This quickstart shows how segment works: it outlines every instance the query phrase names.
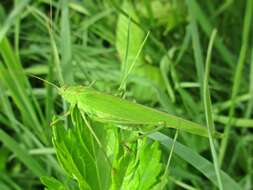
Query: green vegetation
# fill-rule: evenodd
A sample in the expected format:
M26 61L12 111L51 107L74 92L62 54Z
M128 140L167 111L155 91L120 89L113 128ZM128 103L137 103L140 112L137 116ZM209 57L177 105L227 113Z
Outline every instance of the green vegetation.
M14 0L0 2L0 189L7 190L33 189L64 190L136 190L184 189L193 190L201 189L240 190L253 190L253 151L252 147L253 103L253 0L239 1L228 0L224 1L170 0L127 0L123 1L115 0Z

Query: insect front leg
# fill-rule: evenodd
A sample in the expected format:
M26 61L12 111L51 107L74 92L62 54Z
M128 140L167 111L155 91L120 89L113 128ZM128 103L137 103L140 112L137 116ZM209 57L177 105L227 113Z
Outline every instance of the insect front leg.
M64 120L66 116L68 116L71 112L69 109L68 111L64 113L57 119L53 120L50 124L50 126L52 126L59 122L59 121Z

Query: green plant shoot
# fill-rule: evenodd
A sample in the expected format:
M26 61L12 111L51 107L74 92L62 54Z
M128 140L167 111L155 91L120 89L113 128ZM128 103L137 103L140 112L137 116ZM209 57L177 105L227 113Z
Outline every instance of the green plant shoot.
M112 123L132 126L153 125L163 125L166 127L173 128L188 132L197 135L208 137L208 132L206 128L198 124L181 118L176 116L172 115L135 103L114 96L99 92L95 90L90 87L78 86L71 86L69 87L63 87L59 88L59 93L66 101L70 103L71 107L77 106L80 111L86 114L91 118L97 121L102 122L110 122ZM214 137L219 137L222 135L218 132L214 132Z

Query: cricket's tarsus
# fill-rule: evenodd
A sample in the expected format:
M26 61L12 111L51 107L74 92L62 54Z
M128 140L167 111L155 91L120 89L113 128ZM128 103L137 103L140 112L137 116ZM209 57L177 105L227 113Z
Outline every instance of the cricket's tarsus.
M50 123L50 127L51 127L60 121L64 119L62 118L64 118L70 114L72 112L68 111L65 113L62 114L64 115L61 115L58 119L54 120Z

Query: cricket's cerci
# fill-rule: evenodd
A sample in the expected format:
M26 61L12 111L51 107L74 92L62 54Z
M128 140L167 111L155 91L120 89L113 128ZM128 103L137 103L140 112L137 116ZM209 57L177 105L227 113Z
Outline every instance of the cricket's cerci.
M109 122L117 124L133 126L158 125L164 125L165 127L178 129L184 131L197 135L201 136L208 137L208 132L207 128L201 125L173 115L169 114L147 107L140 104L134 103L124 99L97 91L90 87L82 86L64 86L59 88L59 94L72 106L77 106L79 110L83 112L93 119L100 122ZM219 137L222 135L218 132L214 132L213 137Z

